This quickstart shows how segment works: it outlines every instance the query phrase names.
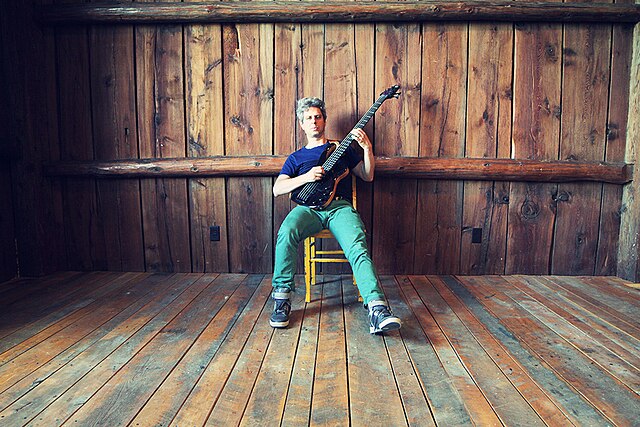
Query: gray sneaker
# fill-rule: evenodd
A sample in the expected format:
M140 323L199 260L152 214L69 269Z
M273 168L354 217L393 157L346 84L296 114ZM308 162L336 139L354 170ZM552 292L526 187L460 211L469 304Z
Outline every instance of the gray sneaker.
M368 303L370 326L370 333L373 334L400 329L402 323L400 319L392 314L386 301L376 300Z
M289 296L290 292L288 288L274 288L272 295L274 302L274 308L269 320L270 326L277 328L284 328L288 326L291 307Z

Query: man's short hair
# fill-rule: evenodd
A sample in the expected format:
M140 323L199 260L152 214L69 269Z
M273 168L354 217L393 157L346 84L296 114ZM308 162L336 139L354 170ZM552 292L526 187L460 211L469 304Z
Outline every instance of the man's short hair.
M327 117L325 105L324 101L318 98L314 97L306 97L299 100L298 99L296 112L297 118L299 122L303 122L304 118L304 114L308 109L312 107L316 107L320 109L325 120Z

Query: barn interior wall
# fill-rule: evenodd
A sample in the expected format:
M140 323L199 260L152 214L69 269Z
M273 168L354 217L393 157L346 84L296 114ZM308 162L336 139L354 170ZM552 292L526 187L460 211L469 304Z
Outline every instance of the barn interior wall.
M294 115L295 100L304 96L322 96L328 104L328 136L341 140L384 88L397 84L403 89L399 99L386 101L366 128L377 156L467 157L624 162L633 25L514 23L148 25L45 26L33 20L34 2L10 1L2 13L3 68L8 80L9 126L20 150L11 160L12 192L0 191L15 214L15 241L2 240L3 252L17 252L22 275L37 275L59 270L272 272L274 235L292 203L271 195L272 177L104 179L48 177L41 166L61 160L97 160L286 154L305 144ZM623 188L613 184L437 180L378 177L373 184L359 183L359 208L367 228L373 257L381 274L550 274L615 275ZM210 226L220 226L220 241L210 242ZM2 221L3 233L13 231Z

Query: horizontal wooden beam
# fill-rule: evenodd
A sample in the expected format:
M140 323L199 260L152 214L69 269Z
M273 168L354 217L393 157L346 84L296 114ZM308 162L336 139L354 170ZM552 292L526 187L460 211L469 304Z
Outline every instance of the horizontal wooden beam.
M477 158L456 158L376 157L376 175L390 177L459 180L481 180L551 182L591 181L623 184L632 181L632 165L621 163L606 163L563 161L545 161ZM284 162L286 156L268 156L234 157L218 157L166 159L145 159L108 161L58 162L45 166L45 173L49 176L112 178L185 177L244 176L277 176Z
M636 23L640 21L640 5L616 3L584 3L485 1L418 1L412 0L404 2L344 1L328 2L306 1L283 1L249 2L236 1L186 3L178 2L146 3L90 3L58 4L43 6L39 12L41 21L52 24L91 24L95 23L116 24L208 23L309 22L405 22L438 21L583 22Z

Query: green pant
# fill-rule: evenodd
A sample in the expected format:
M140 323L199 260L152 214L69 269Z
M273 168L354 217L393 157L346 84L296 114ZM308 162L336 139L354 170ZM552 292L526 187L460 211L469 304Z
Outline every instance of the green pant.
M297 248L304 239L326 228L330 230L342 248L352 268L359 291L366 305L371 300L384 300L384 295L378 284L376 272L367 247L364 226L357 211L345 200L334 201L324 210L316 210L302 206L296 206L287 216L280 227L277 238L275 252L275 263L272 283L274 287L281 287L294 290L294 275L296 271Z

